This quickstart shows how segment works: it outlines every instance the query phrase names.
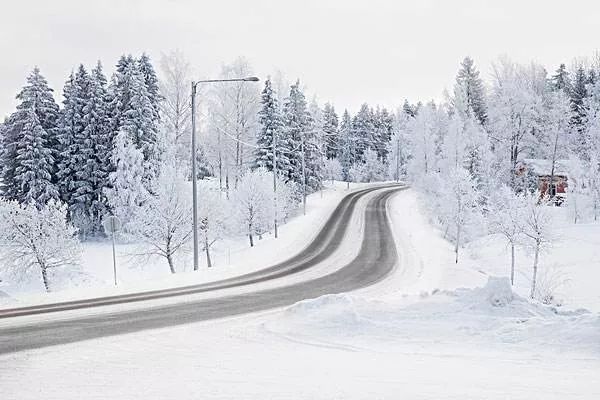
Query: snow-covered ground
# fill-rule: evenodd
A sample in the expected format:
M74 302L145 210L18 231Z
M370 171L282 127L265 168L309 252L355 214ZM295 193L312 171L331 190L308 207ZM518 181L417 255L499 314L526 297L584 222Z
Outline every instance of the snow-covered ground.
M33 270L28 280L13 281L7 280L0 284L0 290L6 293L4 297L0 294L0 305L7 304L11 306L37 304L97 296L117 294L194 284L214 281L248 273L282 261L301 250L314 238L342 198L350 192L364 188L366 184L353 184L348 192L345 182L327 182L325 190L307 196L307 216L302 215L301 205L297 214L279 228L279 238L275 241L270 233L255 241L255 246L250 249L247 237L241 236L227 239L216 243L211 252L213 267L208 270L203 253L200 254L200 272L192 271L192 261L190 253L178 258L177 274L171 274L165 259L155 256L147 260L134 257L137 246L133 244L117 244L116 248L118 268L117 272L119 286L115 288L113 281L112 247L110 241L98 242L83 242L84 249L81 267L69 273L63 270L50 275L53 286L60 289L50 293L45 293L40 277Z
M190 399L194 398L295 399L596 399L600 398L600 318L597 293L591 289L598 276L592 233L598 233L598 225L565 226L560 240L546 257L569 268L570 285L561 292L568 307L553 308L528 301L524 296L528 291L526 254L519 254L519 276L514 294L505 278L496 278L490 275L507 276L508 259L502 245L490 240L473 243L456 266L452 248L428 222L420 211L417 195L411 190L399 193L389 205L394 233L401 259L394 275L372 287L347 294L331 295L304 301L283 309L232 318L87 341L0 357L0 391L6 399L62 399ZM575 251L563 251L586 238L587 242ZM592 311L575 309L583 304Z

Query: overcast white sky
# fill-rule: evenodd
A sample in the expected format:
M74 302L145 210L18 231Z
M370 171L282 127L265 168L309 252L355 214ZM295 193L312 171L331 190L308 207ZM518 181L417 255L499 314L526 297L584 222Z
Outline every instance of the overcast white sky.
M507 54L517 61L539 61L552 72L560 62L568 63L575 57L592 55L600 45L600 1L512 0L415 0L411 1L355 0L213 0L21 0L3 2L0 27L0 116L10 114L15 104L14 98L32 67L38 64L54 89L60 93L66 76L77 63L92 65L100 58L109 72L121 53L148 53L157 62L161 53L177 48L183 51L202 77L215 75L222 64L242 55L250 60L258 76L264 77L279 68L290 79L301 78L310 93L317 93L320 101L332 101L339 109L347 107L354 111L363 102L393 107L401 104L406 97L410 100L440 98L444 88L450 88L460 61L466 55L473 57L485 77L489 75L490 63L501 54Z

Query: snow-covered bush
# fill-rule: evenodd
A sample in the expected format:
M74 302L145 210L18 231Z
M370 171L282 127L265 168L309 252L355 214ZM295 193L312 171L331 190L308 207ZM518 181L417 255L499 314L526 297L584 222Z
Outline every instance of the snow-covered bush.
M146 198L143 204L134 207L135 212L129 220L129 232L141 242L139 255L145 257L156 255L165 258L172 274L176 272L175 263L175 256L188 250L192 236L192 210L190 189L183 176L174 166L169 165L163 167L153 186L154 194Z
M534 298L545 304L550 305L558 306L562 305L562 300L560 297L560 290L568 284L570 280L565 272L556 266L551 266L544 269L539 275L536 285L534 296Z
M20 204L15 201L8 201L0 200L0 251L3 266L8 269L9 273L21 278L33 269L37 269L40 273L45 290L49 292L51 288L47 271L61 267L75 266L79 263L82 250L80 243L76 235L76 229L67 220L67 206L51 199L45 206L37 207L34 203Z

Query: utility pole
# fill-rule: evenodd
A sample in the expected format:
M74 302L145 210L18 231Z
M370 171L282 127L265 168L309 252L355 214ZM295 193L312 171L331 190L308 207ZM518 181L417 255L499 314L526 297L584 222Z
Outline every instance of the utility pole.
M195 102L196 94L196 82L192 81L191 86L191 108L192 130L191 146L192 156L192 178L193 214L193 267L194 271L197 271L199 267L198 240L198 232L197 187L197 165L196 154L196 106Z
M306 215L306 200L307 196L306 191L306 180L305 161L304 140L301 143L302 163L302 175L303 195L303 214Z
M204 80L191 82L191 114L192 127L191 132L192 171L193 221L193 259L194 271L197 271L199 267L199 256L198 233L198 220L197 209L198 205L197 192L197 172L196 149L196 101L197 85L201 83L232 82L256 82L260 80L256 77L249 77L245 78L227 79ZM227 190L229 187L228 176L226 176L226 180Z
M276 154L277 146L277 133L275 129L273 132L272 144L273 160L273 169L272 167L273 175L273 180L274 202L274 237L278 239L278 216L277 211L278 207L277 190L277 158Z
M400 158L400 142L399 133L396 133L396 182L399 182L399 176Z

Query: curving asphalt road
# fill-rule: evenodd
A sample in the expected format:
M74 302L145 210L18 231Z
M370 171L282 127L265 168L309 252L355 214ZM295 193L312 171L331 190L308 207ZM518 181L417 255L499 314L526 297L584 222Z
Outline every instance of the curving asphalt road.
M252 292L150 308L99 314L14 327L0 327L0 354L9 353L101 337L183 324L264 310L289 305L304 299L317 297L326 294L346 292L373 284L384 278L393 270L397 257L396 250L386 211L387 199L403 187L396 185L388 185L358 191L346 196L334 211L315 239L299 254L281 263L256 272L212 283L132 294L22 308L0 310L0 319L22 316L133 302L199 293L254 284L283 277L314 266L331 256L339 247L345 236L358 200L372 191L379 192L367 203L365 219L365 232L359 255L346 266L330 274L311 280L284 286Z

